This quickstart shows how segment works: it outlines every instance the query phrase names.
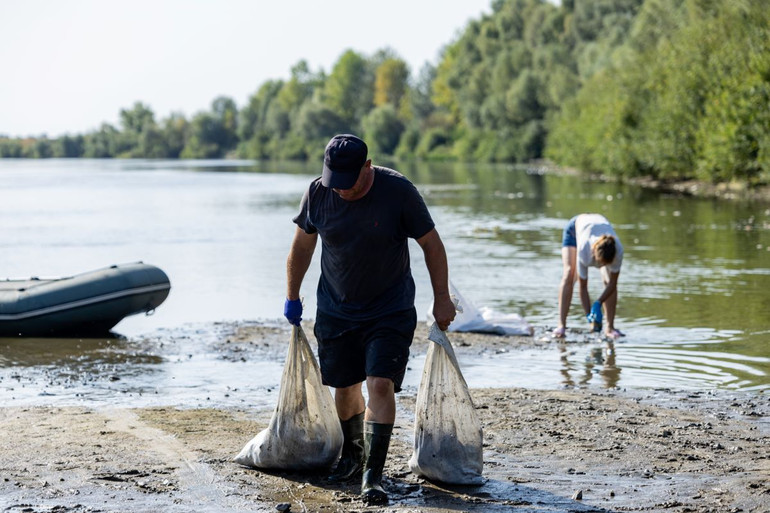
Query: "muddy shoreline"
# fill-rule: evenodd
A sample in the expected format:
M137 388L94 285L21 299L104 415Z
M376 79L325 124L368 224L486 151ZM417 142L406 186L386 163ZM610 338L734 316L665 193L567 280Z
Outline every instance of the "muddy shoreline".
M532 162L531 166L538 172L559 175L580 176L593 181L613 182L626 183L667 194L735 201L755 201L763 203L770 203L770 184L759 184L752 186L746 183L737 181L730 182L714 183L698 180L667 180L655 178L649 176L637 177L620 177L612 175L593 173L587 173L575 168L558 166L546 160Z
M770 512L770 397L763 393L712 391L593 389L536 390L513 388L471 390L484 430L484 486L454 487L424 481L409 472L415 396L399 393L397 421L384 481L392 500L386 508L367 507L357 497L357 483L329 486L320 472L269 472L243 467L231 461L241 447L268 424L273 408L191 408L163 407L134 408L41 406L0 408L0 510L9 512L230 511L267 511L350 512L376 511L409 512L563 512L656 511L679 512ZM214 346L223 358L280 358L285 351L286 328L255 325L233 325ZM552 342L537 332L534 337L504 337L475 334L451 334L458 356L535 346L548 350ZM416 337L414 352L424 351L428 343L422 326ZM568 341L579 343L585 334L572 330Z

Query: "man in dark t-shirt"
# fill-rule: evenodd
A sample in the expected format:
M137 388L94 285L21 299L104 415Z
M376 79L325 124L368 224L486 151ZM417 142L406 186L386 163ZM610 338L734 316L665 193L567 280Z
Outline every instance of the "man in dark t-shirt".
M395 417L395 392L400 392L416 323L415 287L410 268L408 238L416 239L423 251L434 294L433 314L439 327L445 331L455 316L455 308L449 296L447 259L444 247L423 199L412 183L396 171L371 164L365 142L349 133L332 137L326 148L322 176L311 183L302 200L299 214L293 219L297 226L287 262L287 297L284 313L291 324L299 325L302 314L300 287L311 261L319 234L322 242L321 275L317 290L317 312L314 332L318 341L319 362L324 383L335 389L335 403L344 434L342 455L329 479L337 482L357 476L363 469L362 496L369 503L387 503L387 496L380 483ZM369 402L365 404L361 386L366 380Z

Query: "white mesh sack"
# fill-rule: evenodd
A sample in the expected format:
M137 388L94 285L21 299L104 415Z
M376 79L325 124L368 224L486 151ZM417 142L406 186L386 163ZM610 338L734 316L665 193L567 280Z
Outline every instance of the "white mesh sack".
M483 461L483 438L482 427L452 347L445 333L433 322L429 334L429 339L434 342L429 348L416 401L414 450L409 462L410 469L416 474L430 480L453 484L478 485L484 482L482 477Z
M268 426L245 445L234 461L243 465L263 468L297 470L332 466L338 457L342 446L343 436L332 396L329 390L322 382L318 364L302 328L294 325L281 381L278 402Z

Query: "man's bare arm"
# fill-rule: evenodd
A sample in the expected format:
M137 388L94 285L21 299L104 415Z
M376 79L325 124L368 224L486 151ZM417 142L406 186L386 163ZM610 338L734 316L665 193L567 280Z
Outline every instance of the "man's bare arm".
M455 305L451 300L449 292L448 265L445 249L437 231L433 229L425 235L417 240L423 251L426 264L430 276L434 297L433 315L440 330L446 330L456 315Z
M301 285L312 259L317 241L317 234L308 234L302 228L297 227L287 260L286 266L287 274L287 299L292 300L299 299Z

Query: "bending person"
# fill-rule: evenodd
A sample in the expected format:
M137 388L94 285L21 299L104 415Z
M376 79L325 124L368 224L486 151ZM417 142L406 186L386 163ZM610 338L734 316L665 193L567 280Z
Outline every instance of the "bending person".
M559 325L552 333L554 337L561 338L565 336L568 317L575 281L579 279L579 291L581 304L589 322L602 324L602 307L606 321L604 328L605 335L613 339L625 335L614 327L618 294L617 285L623 258L623 246L609 221L601 214L585 213L573 217L564 228L562 242L562 252L563 274L560 285L559 296ZM588 267L595 267L600 269L605 289L592 305L588 291Z

